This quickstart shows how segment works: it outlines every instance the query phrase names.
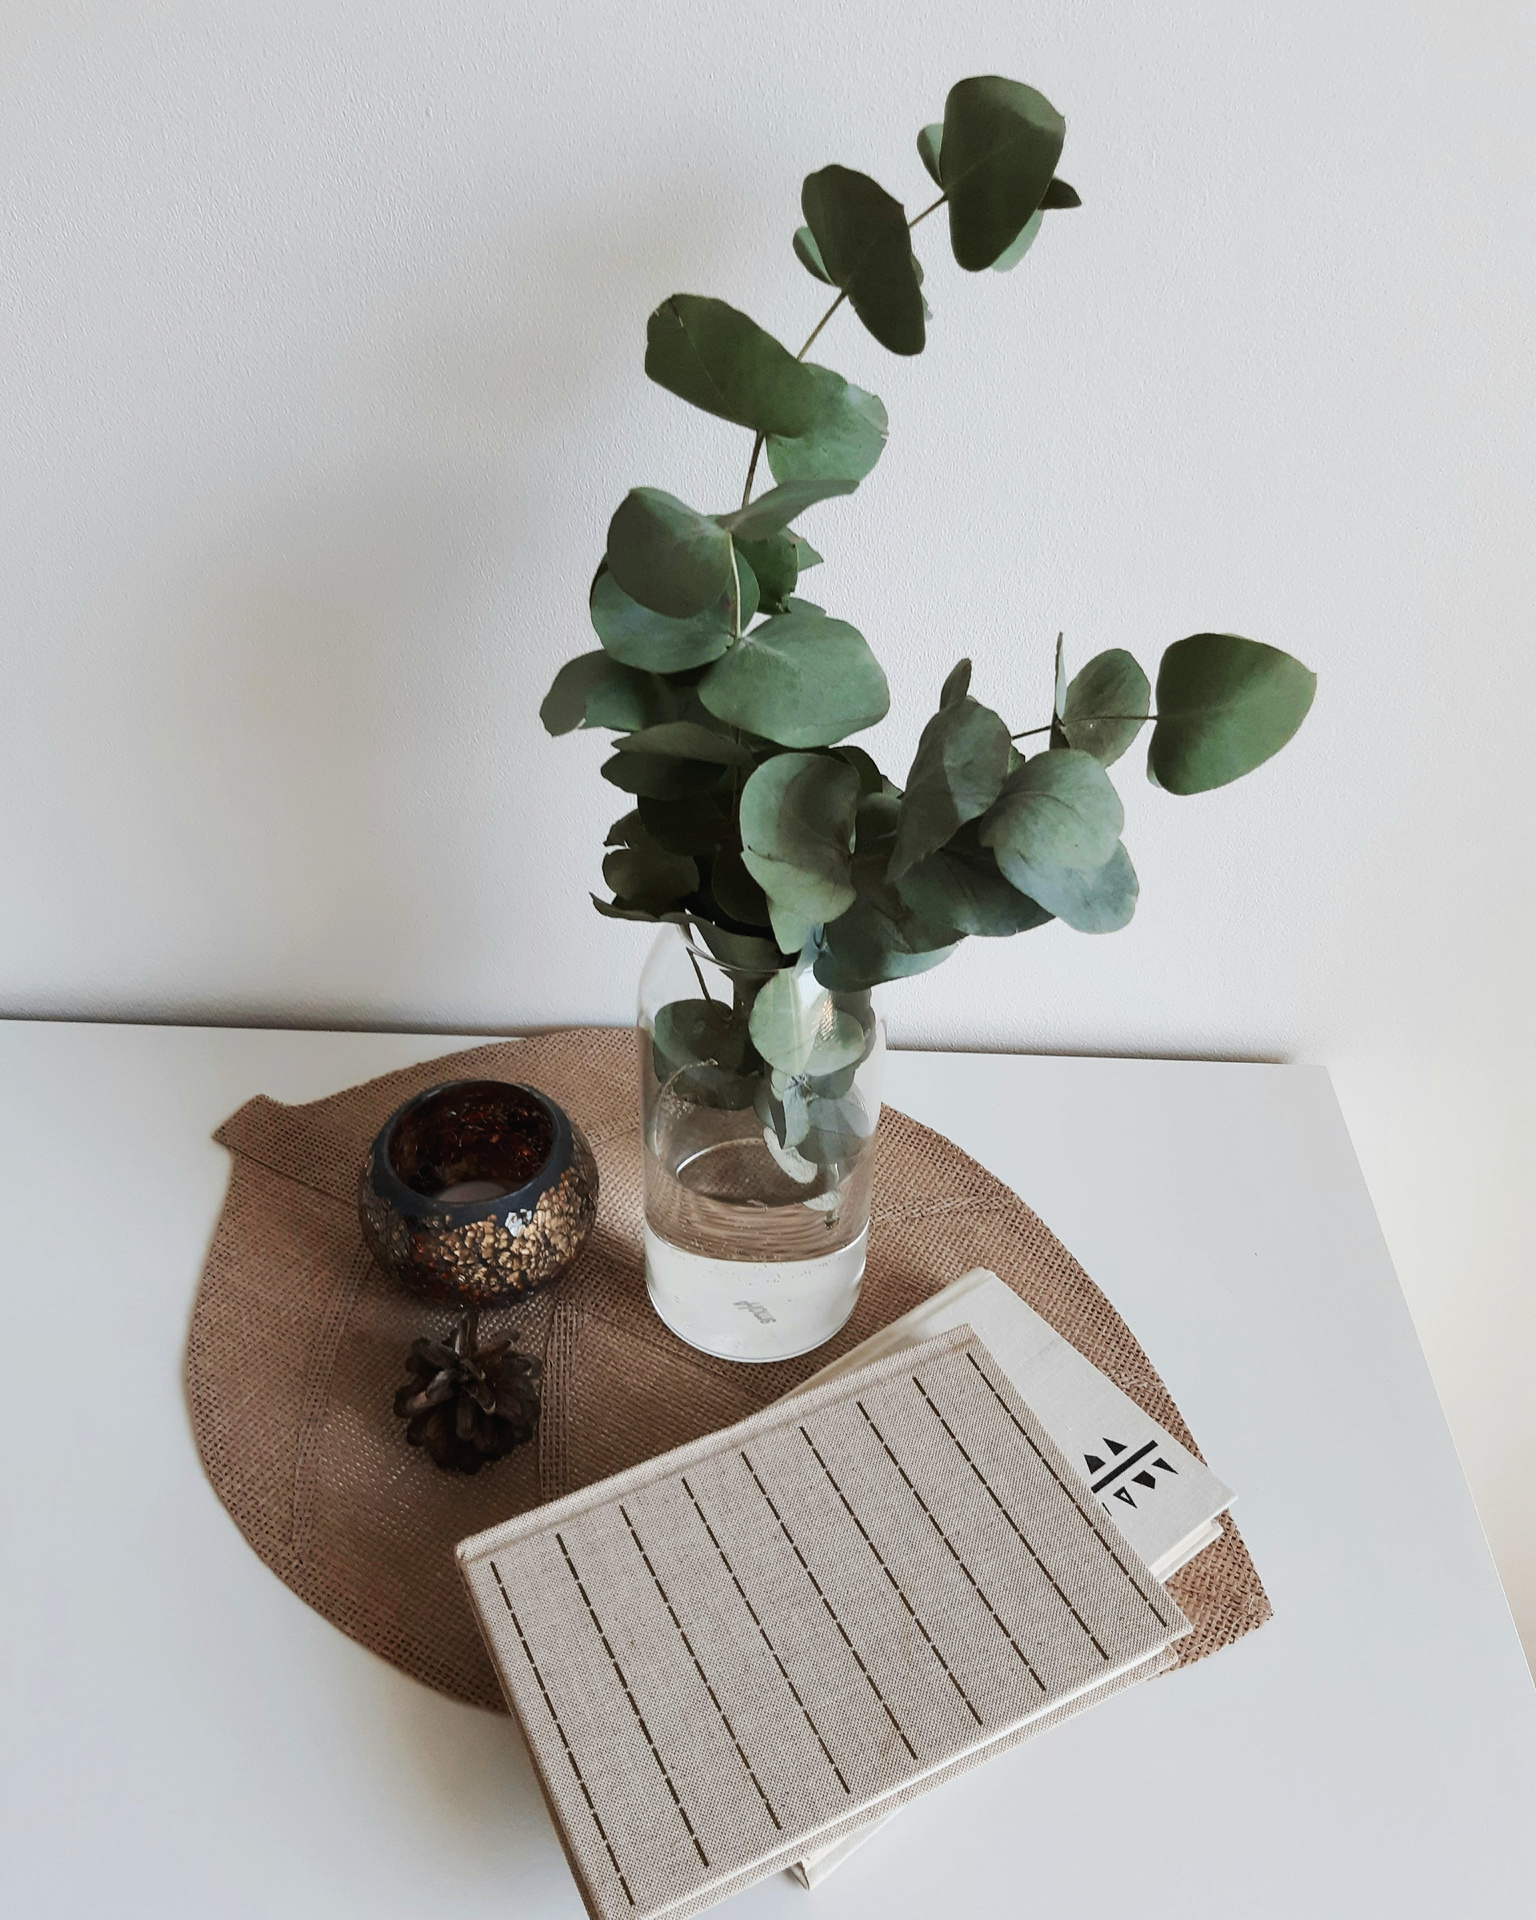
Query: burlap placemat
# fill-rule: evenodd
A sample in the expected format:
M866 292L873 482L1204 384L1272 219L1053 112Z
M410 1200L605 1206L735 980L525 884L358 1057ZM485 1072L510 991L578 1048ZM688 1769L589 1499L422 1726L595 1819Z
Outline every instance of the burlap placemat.
M234 1152L231 1181L193 1308L186 1381L194 1436L210 1483L259 1557L321 1615L398 1667L449 1695L498 1711L504 1706L454 1564L455 1542L540 1503L754 1412L880 1326L978 1264L993 1269L1152 1416L1196 1452L1193 1439L1145 1353L1089 1278L1025 1204L949 1141L888 1107L882 1116L867 1274L856 1314L834 1342L793 1362L748 1367L700 1355L667 1332L648 1307L643 1276L635 1052L630 1030L578 1029L456 1052L303 1106L256 1098L238 1110L214 1136ZM537 1085L582 1124L600 1166L599 1219L577 1268L550 1292L482 1319L482 1328L545 1356L540 1440L469 1478L444 1473L405 1441L391 1404L409 1342L423 1332L446 1333L453 1314L405 1294L375 1267L363 1247L356 1212L356 1172L375 1133L398 1104L437 1081L477 1075ZM1231 1521L1224 1536L1168 1584L1196 1631L1179 1646L1181 1664L1202 1657L1269 1618L1269 1602Z

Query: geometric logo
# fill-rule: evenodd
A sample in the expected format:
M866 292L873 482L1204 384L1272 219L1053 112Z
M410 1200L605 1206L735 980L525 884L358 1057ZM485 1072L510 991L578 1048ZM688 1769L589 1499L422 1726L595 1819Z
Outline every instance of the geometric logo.
M1112 1497L1133 1508L1137 1505L1136 1497L1129 1490L1132 1484L1151 1491L1159 1485L1154 1469L1177 1475L1177 1469L1159 1455L1149 1461L1146 1456L1155 1454L1160 1442L1152 1440L1132 1452L1128 1444L1105 1437L1104 1444L1114 1462L1107 1472L1105 1458L1089 1453L1084 1456L1089 1472L1092 1491L1101 1495L1118 1481Z

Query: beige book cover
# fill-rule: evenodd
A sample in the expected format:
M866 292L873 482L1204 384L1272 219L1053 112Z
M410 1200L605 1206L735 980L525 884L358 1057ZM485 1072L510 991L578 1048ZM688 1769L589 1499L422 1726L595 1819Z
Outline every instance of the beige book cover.
M458 1562L588 1911L604 1920L687 1914L856 1831L872 1819L1135 1674L1154 1671L1189 1624L1098 1506L968 1326L776 1404L748 1420L462 1542Z

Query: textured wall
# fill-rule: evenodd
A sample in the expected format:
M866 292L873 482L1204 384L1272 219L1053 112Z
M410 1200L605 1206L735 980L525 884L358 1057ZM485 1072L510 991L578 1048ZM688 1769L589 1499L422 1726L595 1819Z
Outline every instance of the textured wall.
M788 246L802 173L833 158L871 169L914 204L927 188L911 140L959 74L1003 70L1041 85L1070 121L1063 171L1084 193L1012 278L962 275L925 229L932 344L917 363L887 358L845 314L824 337L827 358L888 401L892 447L859 496L817 510L818 596L863 627L890 671L895 712L870 742L899 770L953 658L975 655L978 692L1023 726L1043 718L1057 627L1074 657L1226 627L1290 648L1322 675L1315 714L1286 756L1237 789L1182 803L1124 780L1144 904L1130 931L1099 942L1054 929L963 955L890 999L895 1037L912 1044L1322 1059L1333 1071L1529 1644L1536 1644L1532 1236L1536 845L1519 740L1536 703L1533 659L1530 15L1512 2L1104 8L790 0L768 5L266 4L80 4L0 15L0 548L5 671L0 1006L14 1014L480 1028L628 1016L642 934L597 921L584 899L617 797L597 780L598 743L545 740L534 708L559 659L589 645L582 597L612 505L637 481L726 504L740 485L745 439L650 388L639 372L645 314L674 288L720 293L796 340L820 309Z

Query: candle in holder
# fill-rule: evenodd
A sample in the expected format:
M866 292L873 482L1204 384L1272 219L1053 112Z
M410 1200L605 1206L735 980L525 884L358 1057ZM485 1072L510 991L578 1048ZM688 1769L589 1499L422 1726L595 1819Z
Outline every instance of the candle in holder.
M573 1263L595 1219L598 1185L596 1163L581 1130L557 1104L533 1088L496 1081L463 1081L429 1089L404 1105L380 1130L361 1172L359 1202L364 1238L378 1263L418 1294L478 1307L508 1303L554 1281Z

